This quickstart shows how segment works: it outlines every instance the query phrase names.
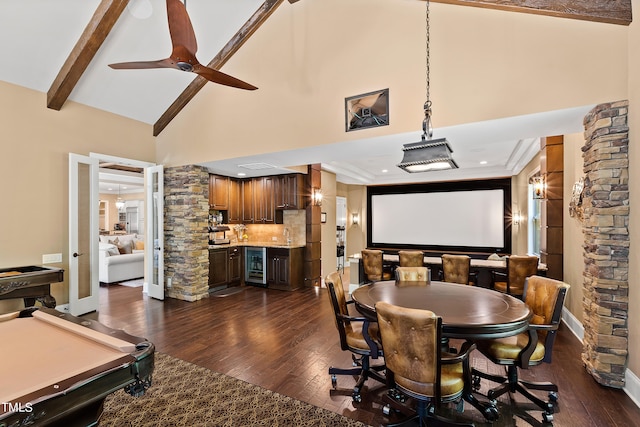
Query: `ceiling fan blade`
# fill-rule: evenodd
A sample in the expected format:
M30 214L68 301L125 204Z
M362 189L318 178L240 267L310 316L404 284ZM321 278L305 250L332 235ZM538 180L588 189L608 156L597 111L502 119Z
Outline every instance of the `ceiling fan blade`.
M194 55L197 51L197 43L194 30L185 6L180 0L166 0L168 19L169 29L173 47L179 46L183 46Z
M193 72L194 72L212 82L232 87L248 90L256 90L257 87L231 76L214 69L197 64L193 68Z
M146 61L128 62L109 64L109 67L116 69L141 69L164 68L178 68L175 63L175 62L168 58L167 59L152 61Z

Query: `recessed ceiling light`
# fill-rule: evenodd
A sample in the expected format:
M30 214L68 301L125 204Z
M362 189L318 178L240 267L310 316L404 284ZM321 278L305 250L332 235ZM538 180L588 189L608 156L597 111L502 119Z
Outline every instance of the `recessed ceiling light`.
M389 172L388 171L387 169L384 169L380 172L385 173Z
M487 161L481 161L480 164L484 165L488 163Z
M236 175L239 176L246 176L246 173L242 172L240 172Z

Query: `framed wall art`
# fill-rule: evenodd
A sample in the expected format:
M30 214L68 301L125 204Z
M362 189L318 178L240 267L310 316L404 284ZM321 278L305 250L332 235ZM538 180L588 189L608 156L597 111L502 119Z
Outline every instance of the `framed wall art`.
M368 128L389 125L389 89L384 89L350 97L345 99L346 131L350 131Z

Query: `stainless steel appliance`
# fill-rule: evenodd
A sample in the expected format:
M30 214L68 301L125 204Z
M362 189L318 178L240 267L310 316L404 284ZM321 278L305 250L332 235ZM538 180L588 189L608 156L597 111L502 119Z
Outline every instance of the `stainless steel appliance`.
M262 286L266 287L267 282L266 269L266 247L245 247L245 283L248 284Z

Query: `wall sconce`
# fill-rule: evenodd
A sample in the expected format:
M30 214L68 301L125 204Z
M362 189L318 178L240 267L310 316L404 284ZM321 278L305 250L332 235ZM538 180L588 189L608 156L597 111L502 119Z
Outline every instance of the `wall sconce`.
M525 218L521 213L517 212L512 217L512 222L514 226L518 226L524 222L525 220Z
M532 186L533 193L532 195L534 199L545 199L545 189L546 189L544 177L545 176L537 175L532 177L531 177L529 182Z
M315 206L321 206L322 204L322 198L323 198L322 194L322 190L319 188L312 188L312 196L311 194L312 200L312 205Z
M358 225L359 223L359 214L357 213L353 213L351 214L352 224L354 225Z

